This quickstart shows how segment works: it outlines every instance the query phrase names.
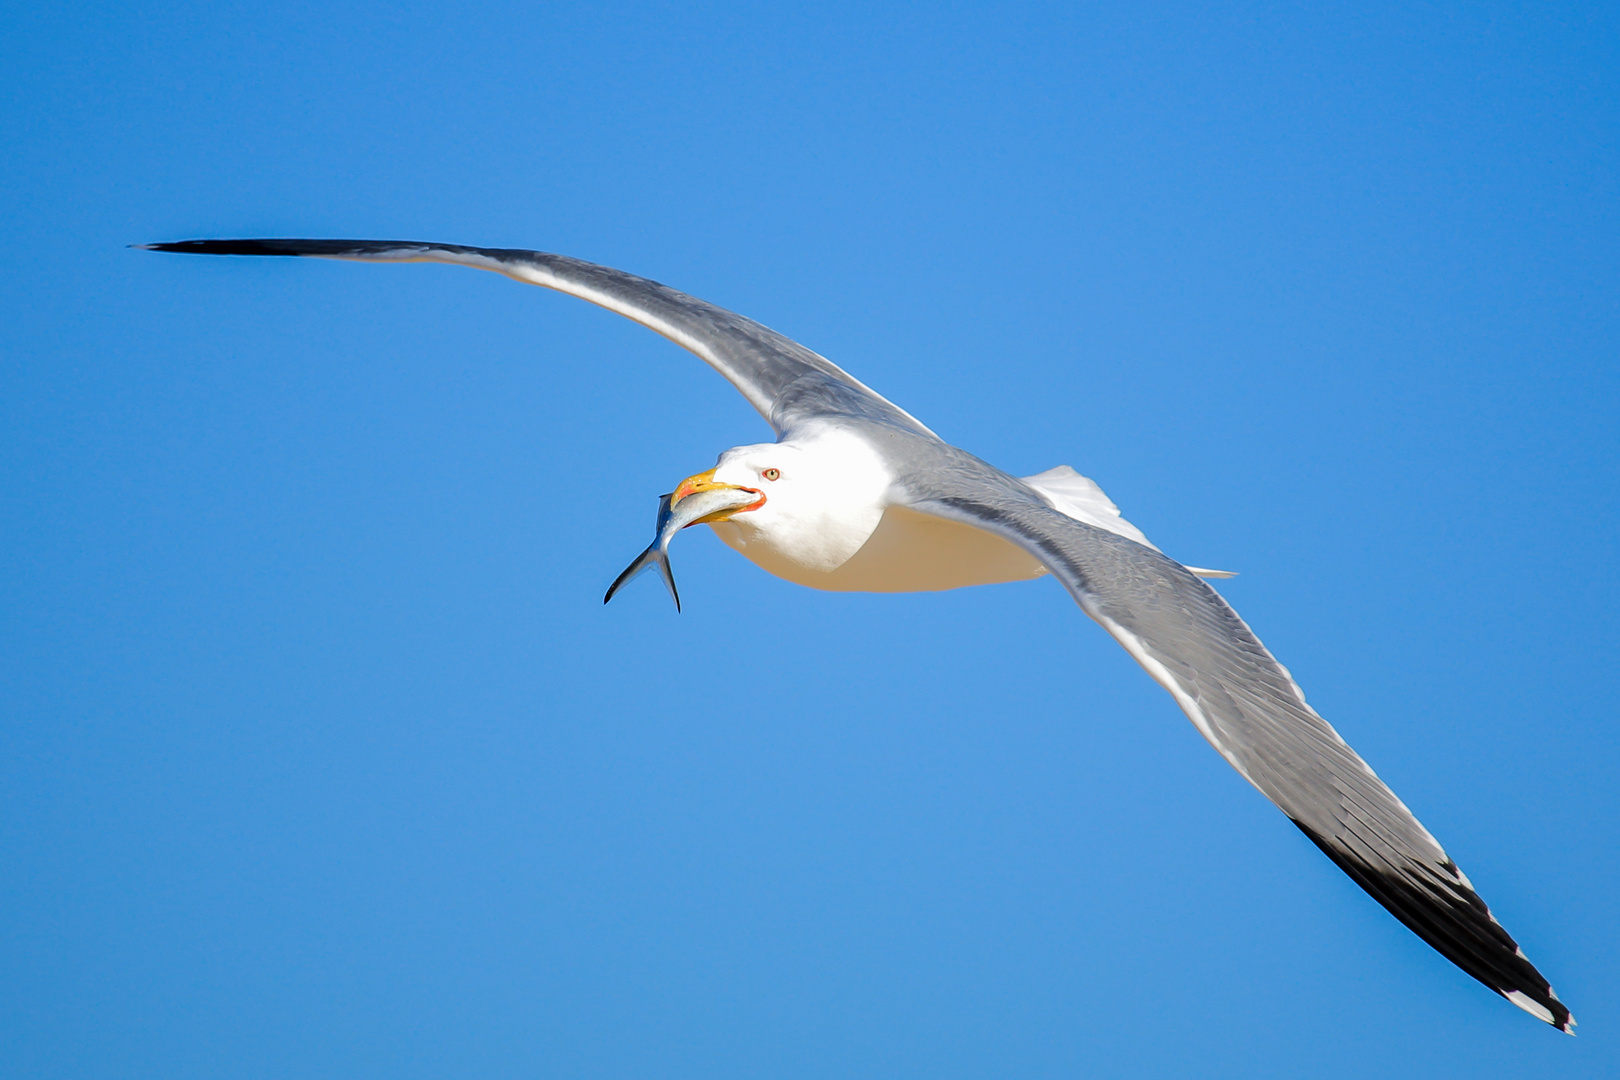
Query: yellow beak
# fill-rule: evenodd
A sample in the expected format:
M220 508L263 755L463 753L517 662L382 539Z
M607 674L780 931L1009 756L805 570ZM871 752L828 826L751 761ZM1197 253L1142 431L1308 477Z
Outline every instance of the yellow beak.
M690 476L680 483L672 494L670 504L672 508L684 498L695 493L712 490L739 490L751 492L759 496L758 500L752 504L718 512L696 519L689 524L693 525L727 520L736 514L756 509L765 503L765 496L756 489L742 486L717 482L714 480L715 468L706 472Z

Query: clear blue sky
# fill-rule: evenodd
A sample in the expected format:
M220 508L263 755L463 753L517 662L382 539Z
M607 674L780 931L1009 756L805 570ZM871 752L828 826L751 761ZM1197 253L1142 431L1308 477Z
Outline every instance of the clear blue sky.
M1611 4L1079 5L574 5L308 4L36 5L7 11L0 35L0 1073L39 1078L796 1078L1612 1076L1620 1058L1620 741L1616 721L1620 412L1620 23ZM1243 572L1220 589L1455 857L1583 1023L1574 1041L1532 1021L1445 962L1357 889L1206 745L1162 691L1049 581L919 596L821 595L772 579L696 529L674 547L685 615L648 579L603 608L602 589L650 537L658 493L768 430L719 377L665 341L589 305L466 270L151 256L126 243L233 235L402 237L555 250L648 275L761 320L834 359L953 441L1014 472L1075 465L1174 557Z

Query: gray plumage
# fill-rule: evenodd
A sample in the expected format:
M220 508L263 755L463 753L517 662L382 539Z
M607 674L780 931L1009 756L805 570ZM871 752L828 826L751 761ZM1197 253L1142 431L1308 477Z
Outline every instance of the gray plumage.
M1112 634L1172 695L1215 748L1378 902L1469 975L1561 1030L1572 1031L1573 1018L1431 835L1331 726L1311 709L1293 680L1228 604L1207 583L1159 551L1057 512L1024 482L939 439L925 426L817 354L755 322L649 280L574 259L538 252L409 242L292 239L288 240L202 240L148 246L153 250L215 254L310 256L368 261L433 261L478 267L581 297L639 321L700 356L730 381L785 440L807 425L829 420L862 434L883 456L896 479L892 498L906 507L998 534L1027 550L1062 582L1083 610Z

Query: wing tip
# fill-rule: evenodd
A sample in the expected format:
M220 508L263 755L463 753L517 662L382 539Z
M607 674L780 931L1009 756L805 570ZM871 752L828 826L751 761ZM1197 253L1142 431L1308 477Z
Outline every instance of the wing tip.
M138 250L166 252L227 255L284 256L297 256L305 253L293 248L293 242L284 240L250 239L201 239L158 243L129 245Z
M1546 996L1546 1003L1537 1000L1519 989L1499 991L1510 1002L1531 1015L1565 1033L1574 1036L1577 1022L1549 986Z
M1537 1019L1573 1036L1576 1021L1545 979L1496 920L1463 875L1448 858L1438 865L1464 892L1463 896L1448 898L1415 886L1415 879L1390 868L1377 868L1296 818L1289 819L1368 894L1449 961L1494 992Z

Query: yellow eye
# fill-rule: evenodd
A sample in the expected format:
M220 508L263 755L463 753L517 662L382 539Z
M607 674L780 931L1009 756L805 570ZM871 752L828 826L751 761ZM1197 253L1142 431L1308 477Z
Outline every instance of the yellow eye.
M765 480L774 481L780 479L780 470L775 468L768 468L762 472L762 476Z

